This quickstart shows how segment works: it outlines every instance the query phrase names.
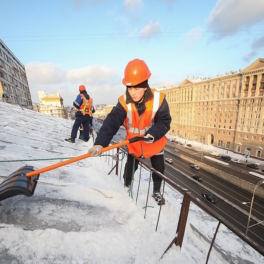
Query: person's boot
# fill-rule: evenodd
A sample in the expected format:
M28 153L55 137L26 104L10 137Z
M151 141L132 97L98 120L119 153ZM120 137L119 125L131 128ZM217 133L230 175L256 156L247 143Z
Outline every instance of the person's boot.
M163 198L161 193L159 192L161 191L154 191L152 195L152 196L156 201L158 204L159 205L164 205L165 203L165 199Z
M69 138L67 139L64 140L71 143L75 143L75 138Z

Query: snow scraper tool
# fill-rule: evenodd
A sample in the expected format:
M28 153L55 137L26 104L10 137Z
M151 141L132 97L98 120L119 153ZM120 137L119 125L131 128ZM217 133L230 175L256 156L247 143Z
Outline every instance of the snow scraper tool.
M7 177L0 185L0 201L17 195L21 195L32 196L34 193L40 173L46 172L78 161L86 158L91 157L91 153L87 154L84 154L71 159L48 166L38 170L34 170L32 166L27 165L19 169ZM128 140L123 141L113 145L106 147L101 150L101 153L123 146L139 141L147 141L151 140L141 137L135 137Z
M18 195L24 195L28 196L28 197L33 195L36 187L38 178L39 178L39 174L37 174L33 177L27 177L26 174L33 171L33 166L29 166L25 165L27 166L22 167L7 177L6 178L0 185L0 201L4 200L11 197Z

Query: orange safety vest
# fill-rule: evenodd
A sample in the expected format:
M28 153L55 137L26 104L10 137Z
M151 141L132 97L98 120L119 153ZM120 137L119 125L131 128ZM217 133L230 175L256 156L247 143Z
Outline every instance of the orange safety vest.
M136 107L133 103L126 104L126 94L119 97L119 101L126 111L127 113L126 119L124 121L124 126L127 130L127 134L126 139L129 139L138 136L144 137L146 132L149 128L153 126L156 113L161 105L164 99L165 95L153 89L150 90L154 93L154 97L146 102L145 103L146 109L140 117L138 113ZM142 157L149 158L152 156L156 155L161 152L164 148L167 142L165 135L162 138L152 143L148 144L142 141L137 142L127 145L129 153L133 154L138 157Z
M80 97L81 95L83 101L81 107L80 105L80 109L76 109L75 112L76 114L79 111L83 113L83 115L88 115L88 113L91 117L92 115L93 104L93 100L90 96L90 99L88 100L85 98L83 94L80 94Z

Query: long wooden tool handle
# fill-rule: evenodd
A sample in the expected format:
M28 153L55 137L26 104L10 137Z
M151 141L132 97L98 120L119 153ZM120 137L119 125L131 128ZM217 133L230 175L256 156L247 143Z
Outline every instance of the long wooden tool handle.
M45 172L61 167L75 162L86 158L91 157L91 153L87 154L84 154L68 160L51 165L47 167L45 167L41 169L30 172L27 173L26 176L29 177L35 176L43 172ZM128 144L131 143L138 141L138 139L136 140L130 140L126 140L110 146L106 147L101 150L101 153L108 151L112 149L120 147Z

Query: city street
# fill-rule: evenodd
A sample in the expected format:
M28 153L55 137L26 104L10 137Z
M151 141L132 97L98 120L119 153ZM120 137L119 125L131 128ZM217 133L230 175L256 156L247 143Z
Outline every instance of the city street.
M190 156L194 159L201 160L198 154L190 149L173 143L169 143L165 152L165 157L169 157L173 160L173 164L166 164L165 175L183 187L189 190L203 201L201 194L204 193L208 193L207 188L210 189L217 199L216 205L212 204L206 200L203 200L221 215L228 220L243 232L245 232L247 224L248 216L252 194L220 178L213 174L202 169L198 171L191 168L189 163L180 159L179 155L171 150L177 148L182 155ZM237 176L236 174L239 173L240 178L246 178L253 183L256 179L256 177L249 174L245 174L241 169L239 172L239 166L245 166L241 164L234 164L230 169L224 166L206 159L202 160L207 164L223 170ZM264 228L262 223L250 228L249 228L248 235L261 245L264 246ZM258 220L263 221L264 219L264 200L256 196L255 197L252 209L252 216L255 216ZM203 181L199 183L191 178L194 174L202 177ZM239 208L245 212L243 213L226 203L225 201L226 200ZM251 219L249 226L256 224L256 222ZM225 200L220 199L222 196ZM242 204L244 202L247 204Z

